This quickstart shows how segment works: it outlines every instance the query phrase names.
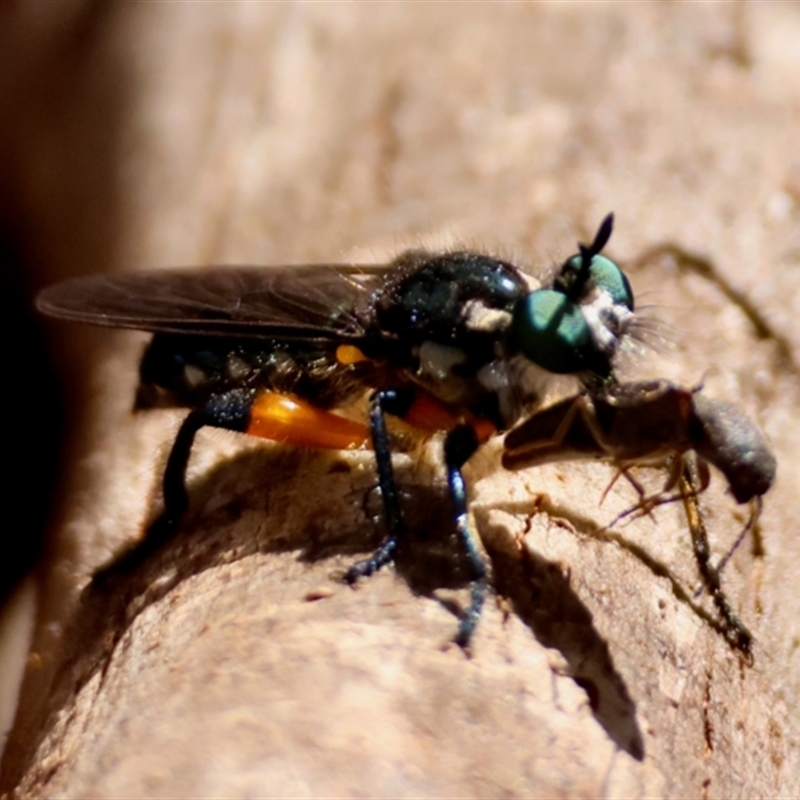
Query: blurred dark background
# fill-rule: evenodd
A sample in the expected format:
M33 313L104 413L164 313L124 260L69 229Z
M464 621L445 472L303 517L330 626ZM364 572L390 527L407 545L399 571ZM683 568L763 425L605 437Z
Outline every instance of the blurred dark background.
M79 395L85 390L90 341L81 331L49 326L33 310L33 298L43 285L69 276L113 268L119 231L118 130L127 90L114 33L122 12L119 5L101 2L21 3L0 5L0 226L0 277L5 308L2 319L4 348L3 409L6 467L2 485L9 516L4 554L0 562L0 598L5 598L41 553L66 427L82 406Z

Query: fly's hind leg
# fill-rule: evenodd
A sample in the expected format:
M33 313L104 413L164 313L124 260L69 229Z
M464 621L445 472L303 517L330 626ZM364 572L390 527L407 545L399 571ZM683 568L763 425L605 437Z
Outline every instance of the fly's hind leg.
M193 409L183 420L170 450L162 481L164 512L148 529L143 539L111 562L95 572L93 580L98 583L113 574L128 571L139 565L150 555L173 536L181 519L188 507L188 495L186 487L186 471L192 448L197 432L203 427L209 426L244 432L249 424L253 394L245 390L236 390L212 396L204 407Z
M188 495L186 487L186 472L191 451L197 432L204 426L216 427L238 432L246 432L251 420L251 411L254 395L251 391L238 389L212 396L202 408L192 410L184 420L173 443L167 462L162 482L164 506L164 518L166 525L175 528L188 507Z

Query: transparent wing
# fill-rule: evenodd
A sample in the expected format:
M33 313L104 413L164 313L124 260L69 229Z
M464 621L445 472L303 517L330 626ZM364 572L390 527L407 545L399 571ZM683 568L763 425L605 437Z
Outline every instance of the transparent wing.
M382 283L390 266L309 265L285 267L260 267L240 266L88 276L67 281L47 288L38 296L36 304L40 312L53 317L98 325L162 332L205 335L308 339L359 338L364 333L356 311Z

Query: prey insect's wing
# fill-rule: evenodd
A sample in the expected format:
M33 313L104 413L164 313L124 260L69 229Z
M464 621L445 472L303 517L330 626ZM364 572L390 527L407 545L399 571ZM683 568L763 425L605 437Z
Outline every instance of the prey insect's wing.
M73 279L45 289L36 300L38 309L49 316L98 325L167 333L309 340L359 339L364 332L356 311L382 283L389 266L329 265L262 267L239 266L199 269L96 275Z

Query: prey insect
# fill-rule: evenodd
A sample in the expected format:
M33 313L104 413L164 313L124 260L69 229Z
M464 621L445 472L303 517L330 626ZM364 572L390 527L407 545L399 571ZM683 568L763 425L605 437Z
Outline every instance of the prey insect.
M397 416L424 433L444 432L444 463L457 531L472 571L471 601L461 619L455 641L466 648L479 619L490 575L469 520L462 467L493 432L507 430L540 402L543 375L573 375L586 386L599 386L612 378L614 359L634 323L634 298L628 279L618 265L601 254L612 232L613 216L608 214L592 242L562 264L547 287L535 286L515 265L480 253L408 251L389 264L376 266L326 265L269 268L241 267L85 277L48 288L37 298L38 309L47 315L80 322L154 332L141 363L137 407L170 406L190 409L175 438L163 476L165 519L174 528L187 507L186 470L196 431L208 425L313 448L373 448L388 535L375 554L348 569L344 579L351 584L390 563L405 532L385 415ZM368 425L338 413L366 394L370 394Z
M709 485L708 462L722 472L737 503L751 503L751 517L734 549L760 513L761 499L774 482L777 464L762 432L735 406L703 396L700 387L685 389L664 380L608 384L603 390L568 398L535 413L505 437L504 468L517 469L561 460L600 459L613 462L638 490L641 500L634 510L648 510L661 502L683 499L698 567L722 620L723 633L730 644L749 657L753 637L735 615L721 588L719 573L727 557L715 568L711 565L708 540L696 495ZM644 492L628 472L629 468L644 465L668 467L669 476L663 491L653 498L644 497ZM665 496L678 485L678 497Z

